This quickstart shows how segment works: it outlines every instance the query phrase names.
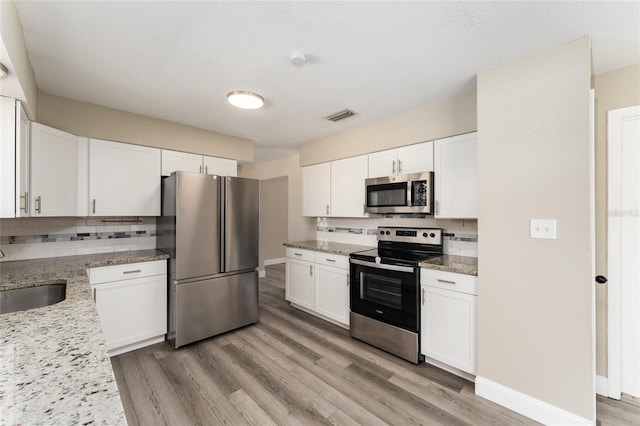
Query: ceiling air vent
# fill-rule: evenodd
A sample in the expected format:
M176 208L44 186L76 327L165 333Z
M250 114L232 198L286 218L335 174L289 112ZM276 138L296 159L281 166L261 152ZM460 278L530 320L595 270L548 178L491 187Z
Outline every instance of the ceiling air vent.
M356 112L353 111L348 109L344 109L344 110L325 116L324 118L331 121L336 122L352 116L356 115Z

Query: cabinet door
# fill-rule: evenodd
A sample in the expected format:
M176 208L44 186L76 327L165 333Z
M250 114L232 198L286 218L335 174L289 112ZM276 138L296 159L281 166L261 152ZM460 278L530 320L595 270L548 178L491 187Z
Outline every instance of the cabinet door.
M90 180L89 190L90 194L90 214L96 216L160 216L161 180L161 155L159 149L95 139L91 139L89 148Z
M16 171L15 167L16 149L16 124L15 107L16 103L15 99L6 97L0 97L0 218L11 218L16 216Z
M329 216L330 212L331 174L331 163L328 162L304 167L302 169L303 193L303 216L313 216L318 217Z
M202 173L203 171L203 159L202 155L188 153L168 150L161 150L162 173L161 171L162 176L170 176L172 172L179 171L184 171Z
M434 149L435 195L435 218L477 218L477 133L468 134L462 135L435 141Z
M27 217L31 215L31 209L29 193L30 183L30 143L30 127L28 118L20 101L16 101L16 159L15 163L16 171L16 217Z
M426 142L422 143L398 148L398 157L397 164L398 174L403 174L420 173L428 171L433 171L433 142Z
M120 347L165 334L167 325L167 288L166 275L153 276L126 280L94 285L96 305L99 315L108 350L112 350Z
M236 160L221 158L206 156L203 157L204 167L204 173L213 175L226 176L237 177L237 162Z
M368 159L366 155L362 155L331 162L331 184L330 197L331 201L330 216L335 217L367 217L364 211L365 197L365 179L367 178L368 166Z
M422 292L423 302L421 316L421 352L426 356L472 374L476 374L476 306L477 296L428 286L422 286Z
M314 299L315 293L314 289L315 285L314 280L314 263L292 259L286 259L286 281L285 292L286 300L309 309L314 309L315 303Z
M30 181L31 189L30 193L32 216L77 216L77 136L37 123L31 123Z
M397 174L397 149L392 149L390 150L382 151L374 153L368 155L368 177L371 178L389 176Z
M349 289L348 274L347 270L335 267L315 264L316 271L315 288L316 303L315 310L319 313L327 317L346 325L349 325Z

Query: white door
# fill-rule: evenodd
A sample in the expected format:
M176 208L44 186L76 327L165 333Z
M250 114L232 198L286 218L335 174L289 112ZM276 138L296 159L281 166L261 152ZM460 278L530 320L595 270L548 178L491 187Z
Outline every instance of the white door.
M398 149L397 169L399 174L403 174L420 173L429 171L433 171L433 165L434 161L433 154L433 142L425 142L418 144L402 147Z
M203 159L202 155L169 150L165 150L163 149L161 153L162 171L162 176L170 176L172 172L179 171L183 171L199 173L203 173Z
M31 188L30 195L31 216L77 216L77 136L35 122L31 124L30 181Z
M309 216L322 217L330 215L331 170L331 163L327 162L310 166L302 167L303 195L303 216Z
M309 309L314 309L315 302L314 287L315 287L314 278L314 264L310 262L300 261L293 259L286 259L286 300Z
M435 218L477 218L477 135L476 132L435 141L434 150L435 213Z
M94 216L160 216L161 180L161 155L159 149L123 143L94 139L90 139L89 166L90 182L89 186L90 214Z
M640 160L640 105L616 110L609 111L608 118L608 256L608 374L609 396L620 399L620 392L640 398L640 262L640 176L639 168Z
M316 306L315 308L317 312L343 324L349 325L349 299L348 274L347 270L335 267L316 264Z
M368 155L368 177L370 178L391 176L397 174L397 149L393 149L372 153Z
M331 162L331 188L330 192L331 204L331 208L330 213L332 217L367 217L364 211L365 197L365 179L367 178L368 164L367 154Z
M230 159L206 156L204 156L203 159L204 169L204 173L213 175L226 176L237 177L237 161Z

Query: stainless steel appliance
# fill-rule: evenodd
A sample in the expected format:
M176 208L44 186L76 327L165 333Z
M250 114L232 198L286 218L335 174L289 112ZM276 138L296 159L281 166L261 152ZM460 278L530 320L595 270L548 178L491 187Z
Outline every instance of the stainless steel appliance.
M433 204L433 172L423 172L425 173L408 174L377 178L370 178L365 180L365 193L366 199L365 212L370 213L396 213L400 214L413 213L432 214L434 209Z
M168 273L169 286L168 327L167 339L174 348L228 331L258 321L258 280L256 268L258 264L258 214L259 180L217 176L186 172L176 172L162 181L162 215L158 222L158 248L170 254Z
M442 230L434 228L416 228L378 227L378 249L352 253L350 257L350 335L414 363L419 363L425 359L420 354L420 273L419 262L442 254Z

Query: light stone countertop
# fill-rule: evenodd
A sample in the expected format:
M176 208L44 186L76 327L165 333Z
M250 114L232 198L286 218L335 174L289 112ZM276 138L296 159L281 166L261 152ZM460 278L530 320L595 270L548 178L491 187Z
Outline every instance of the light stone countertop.
M40 308L0 315L0 425L66 424L126 425L126 420L90 286L86 268L165 259L169 256L157 250L135 251L4 262L0 263L0 291L5 290L66 282L66 299L56 304Z
M477 258L473 257L450 255L443 255L421 262L418 266L425 268L450 272L478 276L478 265Z
M309 240L307 241L284 243L285 246L295 248L304 249L328 253L349 256L351 253L368 250L376 248L376 247L351 244L316 240Z

